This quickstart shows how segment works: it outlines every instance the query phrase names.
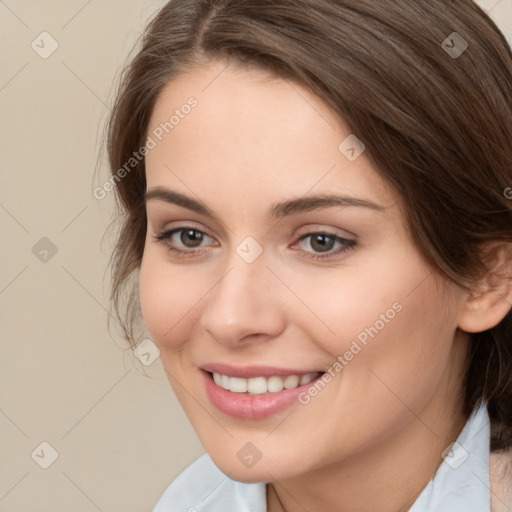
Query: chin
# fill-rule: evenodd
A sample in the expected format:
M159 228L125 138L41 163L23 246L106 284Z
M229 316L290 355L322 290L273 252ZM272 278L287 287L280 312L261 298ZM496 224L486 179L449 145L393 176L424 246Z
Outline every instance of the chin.
M214 454L208 452L214 463L223 473L233 480L244 483L265 483L274 481L287 479L296 475L292 468L288 468L280 466L278 461L263 457L251 467L247 467L240 461L238 457L231 458L226 458L225 454L218 457Z

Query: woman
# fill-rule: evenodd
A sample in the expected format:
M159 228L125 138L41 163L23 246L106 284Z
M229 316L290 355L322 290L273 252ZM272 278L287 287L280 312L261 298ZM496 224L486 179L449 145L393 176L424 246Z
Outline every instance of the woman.
M465 512L512 511L510 456L512 445L512 202L507 192L512 184L512 56L506 40L486 14L469 0L272 0L173 0L164 6L147 28L142 47L125 71L108 130L109 161L124 222L113 257L113 305L132 346L139 312L160 353L170 382L207 453L191 465L167 488L154 511L214 511Z

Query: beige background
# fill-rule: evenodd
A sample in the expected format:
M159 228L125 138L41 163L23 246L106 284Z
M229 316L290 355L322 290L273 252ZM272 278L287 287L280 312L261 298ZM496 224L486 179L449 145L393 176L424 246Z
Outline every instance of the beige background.
M99 202L91 192L107 178L107 168L102 164L99 184L94 174L105 115L113 93L112 85L148 17L165 2L154 0L135 1L107 0L51 1L0 0L0 232L0 330L1 340L0 367L0 512L123 512L150 511L165 488L179 472L202 452L201 446L172 392L158 357L148 367L141 363L113 329L111 337L106 327L109 283L106 267L112 241L102 237L112 217L112 193ZM512 0L481 0L512 42ZM56 51L44 60L30 45L45 30L59 43ZM50 39L45 39L45 50L50 49ZM58 454L52 462L52 449Z

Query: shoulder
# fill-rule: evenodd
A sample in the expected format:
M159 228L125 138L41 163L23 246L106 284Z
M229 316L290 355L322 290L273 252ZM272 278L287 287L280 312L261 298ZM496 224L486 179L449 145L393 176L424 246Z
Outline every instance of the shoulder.
M262 483L254 483L250 484L234 481L219 470L207 453L203 454L190 465L169 485L160 498L152 512L224 512L232 509L238 512L266 512L266 485Z
M491 493L491 508L492 512L508 512L512 503L512 449L507 451L490 452L490 467Z

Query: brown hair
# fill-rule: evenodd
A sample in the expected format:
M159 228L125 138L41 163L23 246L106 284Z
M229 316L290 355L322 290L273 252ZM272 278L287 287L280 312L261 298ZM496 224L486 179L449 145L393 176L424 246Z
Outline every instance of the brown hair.
M168 82L205 60L222 60L269 71L271 75L299 82L321 98L366 145L366 152L382 177L398 191L413 242L432 265L466 290L488 271L481 250L487 242L512 242L512 203L504 192L512 185L512 53L505 38L486 13L469 0L170 0L150 22L143 35L141 48L121 75L120 86L108 126L107 147L112 176L146 143L148 122L159 93ZM467 371L463 388L466 413L481 400L487 400L492 427L491 450L512 448L512 315L510 311L497 327L469 336ZM111 303L126 339L134 347L139 316L137 277L143 253L146 231L144 158L139 160L121 180L117 174L116 196L120 213L121 228L113 254ZM453 37L462 37L469 46L461 55L449 54L448 48L455 46Z

